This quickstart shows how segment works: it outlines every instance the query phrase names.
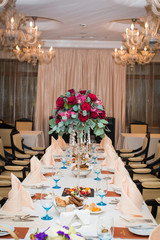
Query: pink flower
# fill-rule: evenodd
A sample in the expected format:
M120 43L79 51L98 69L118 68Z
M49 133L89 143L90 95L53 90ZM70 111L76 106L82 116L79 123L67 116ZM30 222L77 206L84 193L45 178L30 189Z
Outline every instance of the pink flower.
M87 97L87 95L83 95L83 96L79 93L77 96L77 101L79 104L85 102Z
M72 114L76 114L73 110L72 112L72 108L67 111L59 113L59 114L61 117L66 116L67 118L66 119L62 119L62 121L66 121Z

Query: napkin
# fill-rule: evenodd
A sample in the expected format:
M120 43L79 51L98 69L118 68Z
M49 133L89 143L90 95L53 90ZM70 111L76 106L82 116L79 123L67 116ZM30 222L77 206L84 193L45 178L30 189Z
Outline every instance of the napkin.
M64 155L64 153L62 149L60 147L57 141L52 137L51 146L51 151L52 155L59 156L60 155ZM48 151L48 150L49 149L45 150Z
M138 189L136 185L131 179L129 176L125 176L122 182L122 189L121 198L119 203L116 208L117 209L119 209L122 214L137 217L142 217L142 213L141 212L143 200L142 196Z
M105 148L105 145L112 145L112 142L110 138L106 135L105 136L101 141L100 143L100 147Z
M115 167L115 172L113 177L110 183L115 185L120 188L121 188L122 181L125 176L129 176L129 174L125 167L124 168L124 163L122 161L120 157L119 156L116 160Z
M6 203L5 203L1 209L5 211L9 211L14 212L21 211L22 209L22 207L28 207L32 209L34 209L32 200L28 191L22 186L20 181L19 180L15 175L11 173L11 178L12 188L9 192L8 195L8 199Z
M160 237L160 225L158 225L152 232L149 238L149 240L158 240Z
M52 154L52 149L50 145L47 149L46 153L45 153L41 159L41 163L46 166L51 166L51 164L54 168L55 166L55 161Z
M76 222L77 221L76 219L77 217L79 221L80 220L83 225L91 224L90 223L90 211L88 210L75 210L72 212L62 212L60 215L60 221L61 225L70 225L74 220L74 218Z
M66 143L62 137L63 136L58 136L57 143L58 143L60 147L67 147L67 144Z
M116 160L118 157L118 156L113 147L111 146L113 145L108 145L108 143L105 147L105 159L102 163L102 166L107 166L109 168L115 169L115 166Z
M41 162L34 156L33 156L30 161L31 171L28 175L24 181L26 182L24 183L30 184L34 184L39 183L44 180L46 180L46 179L42 173L41 172Z

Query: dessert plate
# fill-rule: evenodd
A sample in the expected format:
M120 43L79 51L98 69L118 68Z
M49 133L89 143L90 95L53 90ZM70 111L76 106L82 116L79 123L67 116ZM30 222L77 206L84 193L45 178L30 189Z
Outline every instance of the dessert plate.
M140 225L138 226L133 226L128 228L128 230L134 234L142 236L149 236L153 230L154 230L155 226L144 225Z
M10 234L2 228L0 228L0 236L5 236ZM14 231L14 227L10 225L4 224L2 224L0 225L8 228L12 231Z

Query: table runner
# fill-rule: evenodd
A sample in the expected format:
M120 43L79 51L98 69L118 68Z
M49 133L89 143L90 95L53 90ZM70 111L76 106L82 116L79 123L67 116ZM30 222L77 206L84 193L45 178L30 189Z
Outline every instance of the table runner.
M114 230L114 238L130 239L148 239L148 236L142 236L136 235L132 233L128 230L128 228L119 227L115 227Z

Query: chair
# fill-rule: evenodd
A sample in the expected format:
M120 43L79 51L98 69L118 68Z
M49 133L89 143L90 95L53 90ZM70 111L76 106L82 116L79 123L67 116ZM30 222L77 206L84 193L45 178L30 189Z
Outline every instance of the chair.
M136 122L129 123L129 133L147 133L148 131L148 124L143 122L138 121L134 121Z
M42 147L36 147L32 148L27 146L24 144L23 143L23 139L22 141L21 136L19 132L15 129L13 129L10 135L11 138L12 152L16 157L21 159L21 154L22 156L26 155L26 158L30 158L34 155L41 157L44 153L45 149ZM25 150L26 149L28 150Z
M11 172L15 174L20 180L22 180L26 177L26 173L29 172L30 168L30 161L28 160L19 160L15 158L11 160L12 159L7 159L5 155L5 151L4 151L2 139L0 139L0 167L1 171L0 180L10 180L10 177L1 177L4 176L10 176Z
M157 144L155 154L147 158L144 158L142 162L143 163L137 164L129 164L129 166L127 168L129 172L132 179L133 179L133 175L136 174L136 176L140 174L141 174L140 178L143 178L143 176L148 178L148 176L152 176L150 177L153 178L153 176L160 178L160 140Z
M144 139L143 144L140 148L132 150L130 149L127 153L127 149L125 153L125 149L119 150L118 155L119 153L119 155L122 159L123 160L127 163L125 164L128 165L128 162L141 162L145 159L143 158L147 158L149 148L150 140L150 133L147 133Z
M11 153L12 151L11 145L10 134L12 130L14 127L10 125L5 123L1 123L0 126L0 137L1 137L3 141L3 145L5 149Z
M160 206L160 198L155 198L157 199L150 199L145 201L145 202L147 205L152 207L151 210L151 212L154 218L156 218L157 214L158 207Z
M22 118L15 121L15 128L19 131L32 131L33 129L33 121L29 120L31 119L24 118Z

